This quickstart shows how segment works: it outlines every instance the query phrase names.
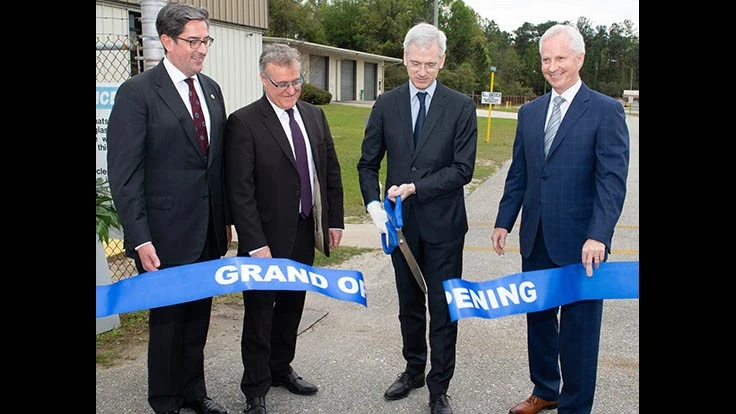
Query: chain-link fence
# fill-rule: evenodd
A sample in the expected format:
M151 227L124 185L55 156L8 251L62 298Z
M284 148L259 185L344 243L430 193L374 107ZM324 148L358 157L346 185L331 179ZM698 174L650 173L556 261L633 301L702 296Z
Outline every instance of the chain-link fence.
M123 241L122 239L110 239L108 244L103 243L110 272L111 281L116 282L127 277L136 275L138 274L133 259L126 257L124 252Z
M131 40L129 36L125 35L97 35L96 40L96 82L122 82L135 75L143 71L142 43L137 39Z
M139 39L133 39L125 35L96 35L96 83L119 83L124 81L136 74L143 71L142 46ZM110 271L111 281L116 282L124 278L138 274L133 261L124 255L123 239L112 237L108 243L103 243ZM111 235L120 233L111 230Z

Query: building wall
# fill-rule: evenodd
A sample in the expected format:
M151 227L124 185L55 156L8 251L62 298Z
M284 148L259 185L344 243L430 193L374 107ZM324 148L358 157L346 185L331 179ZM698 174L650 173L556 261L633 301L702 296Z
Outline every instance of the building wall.
M222 22L227 22L264 30L268 28L268 0L182 0L181 2L198 6L207 9L210 15L210 19ZM140 4L139 0L97 0L98 3L102 1L106 3L115 4L125 7L134 7L140 9Z
M97 3L96 8L96 34L119 34L123 35L128 33L128 16L127 9L116 6L112 6L102 3Z
M368 60L359 57L349 59L355 62L355 79L354 90L355 100L374 100L374 97L365 96L365 73L366 63L376 64L377 72L373 87L375 91L376 97L384 92L384 77L385 61L380 61ZM351 100L352 97L342 96L341 88L338 86L350 81L342 78L340 70L344 59L340 57L330 56L330 91L333 95L334 100L338 101Z
M215 40L205 61L203 72L217 81L222 88L228 114L262 96L262 87L259 79L258 58L262 50L262 30L258 29L219 22L210 21L210 34ZM98 2L96 18L96 33L98 40L110 37L129 35L128 22L128 11L140 12L140 4L125 4L125 2Z
M302 69L305 79L310 79L310 69L311 56L328 56L328 70L327 91L332 94L332 101L367 100L373 99L361 99L361 92L364 92L365 72L365 62L376 64L377 72L374 87L377 96L383 92L384 84L384 69L386 63L401 63L401 59L350 50L291 39L268 37L264 37L264 42L269 43L279 42L287 44L299 50L302 60ZM340 74L344 60L355 61L355 70L354 74L355 82L348 96L342 92L344 86L353 81L352 77L347 80Z
M260 98L263 93L262 86L259 75L258 59L262 51L262 33L243 28L228 27L212 24L210 28L210 35L216 39L205 61L203 72L218 81L223 91L228 114Z
M267 0L183 0L187 3L207 8L211 17L210 34L215 40L205 61L203 72L220 83L226 102L226 110L230 113L262 96L262 87L258 74L258 59L262 51L264 36L268 21ZM287 39L268 38L267 42L283 41L300 50L302 57L302 69L307 80L309 76L310 54L328 57L329 76L327 82L333 101L360 100L363 95L365 62L375 63L378 68L374 86L377 96L383 92L384 84L383 80L385 63L401 61L393 58ZM129 35L128 11L141 12L140 0L96 0L97 12L97 22L96 27L98 40L109 34L118 35ZM342 59L355 60L355 80L354 91L347 96L342 96L341 88L342 82L352 82L352 79L342 79L340 72ZM137 40L131 38L131 44Z

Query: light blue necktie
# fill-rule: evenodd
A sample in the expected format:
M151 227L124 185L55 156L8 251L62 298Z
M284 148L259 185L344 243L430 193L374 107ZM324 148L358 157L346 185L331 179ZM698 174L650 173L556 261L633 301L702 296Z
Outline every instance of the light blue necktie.
M544 140L544 153L546 158L549 152L550 148L559 126L561 121L561 113L560 106L566 100L561 96L557 96L554 100L554 106L553 104L552 114L547 127L545 131Z

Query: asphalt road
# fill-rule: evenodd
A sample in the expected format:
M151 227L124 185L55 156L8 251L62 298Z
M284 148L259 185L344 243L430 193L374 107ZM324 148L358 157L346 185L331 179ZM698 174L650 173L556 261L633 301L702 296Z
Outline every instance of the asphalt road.
M338 300L309 291L293 366L303 377L319 386L319 392L312 396L293 395L282 387L271 389L265 399L270 414L323 413L429 413L427 387L413 390L407 398L396 401L384 401L383 393L405 366L401 353L401 340L397 315L398 307L390 258L381 251L377 233L371 224L346 226L343 244L376 247L373 251L354 258L339 267L362 271L368 292L368 307ZM510 407L528 396L533 388L528 376L525 315L513 315L495 319L467 318L460 320L456 371L448 392L454 413L507 413ZM593 412L597 414L620 414L639 413L639 299L605 300L596 396ZM464 257L464 279L479 281L493 279L521 271L517 232L510 234L505 257L497 257L490 247L490 235L508 166L509 162L467 196L470 229L467 235ZM205 363L209 395L228 409L231 414L244 412L245 398L239 388L242 369L239 346L243 307L233 304L216 306L213 312ZM146 343L141 343L129 352L121 363L109 368L96 368L96 413L102 414L151 413L146 398ZM622 216L615 231L610 261L639 261L639 117L627 116L631 137L631 157L627 197Z

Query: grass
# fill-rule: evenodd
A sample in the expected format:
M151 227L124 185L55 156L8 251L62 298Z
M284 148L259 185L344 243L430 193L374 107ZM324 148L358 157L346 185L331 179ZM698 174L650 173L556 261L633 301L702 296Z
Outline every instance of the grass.
M371 108L336 104L323 105L335 143L336 151L340 162L344 193L345 219L348 223L366 222L370 218L365 211L359 187L357 170L365 124ZM488 117L478 117L478 138L476 163L473 180L470 185L471 190L487 179L510 157L517 120L495 118L491 118L491 129L490 142L486 142L488 130ZM101 366L112 366L126 356L126 352L138 345L146 343L148 338L148 311L145 310L120 314L120 327L98 334L96 340L96 362ZM372 249L343 246L332 251L332 257L326 258L320 253L316 254L314 267L334 267L354 256ZM240 292L217 296L213 300L213 308L222 303L235 304L243 303ZM381 170L381 183L385 180L385 165Z
M344 193L345 220L349 223L357 223L364 222L369 219L364 207L358 181L357 164L360 157L360 153L365 124L371 108L336 104L321 105L328 120L335 144L337 154L340 162ZM475 171L472 185L477 185L493 174L502 163L511 158L511 149L516 126L516 120L492 118L490 143L486 143L488 127L488 117L478 117L478 140ZM385 182L385 158L384 165L381 169L381 182Z

